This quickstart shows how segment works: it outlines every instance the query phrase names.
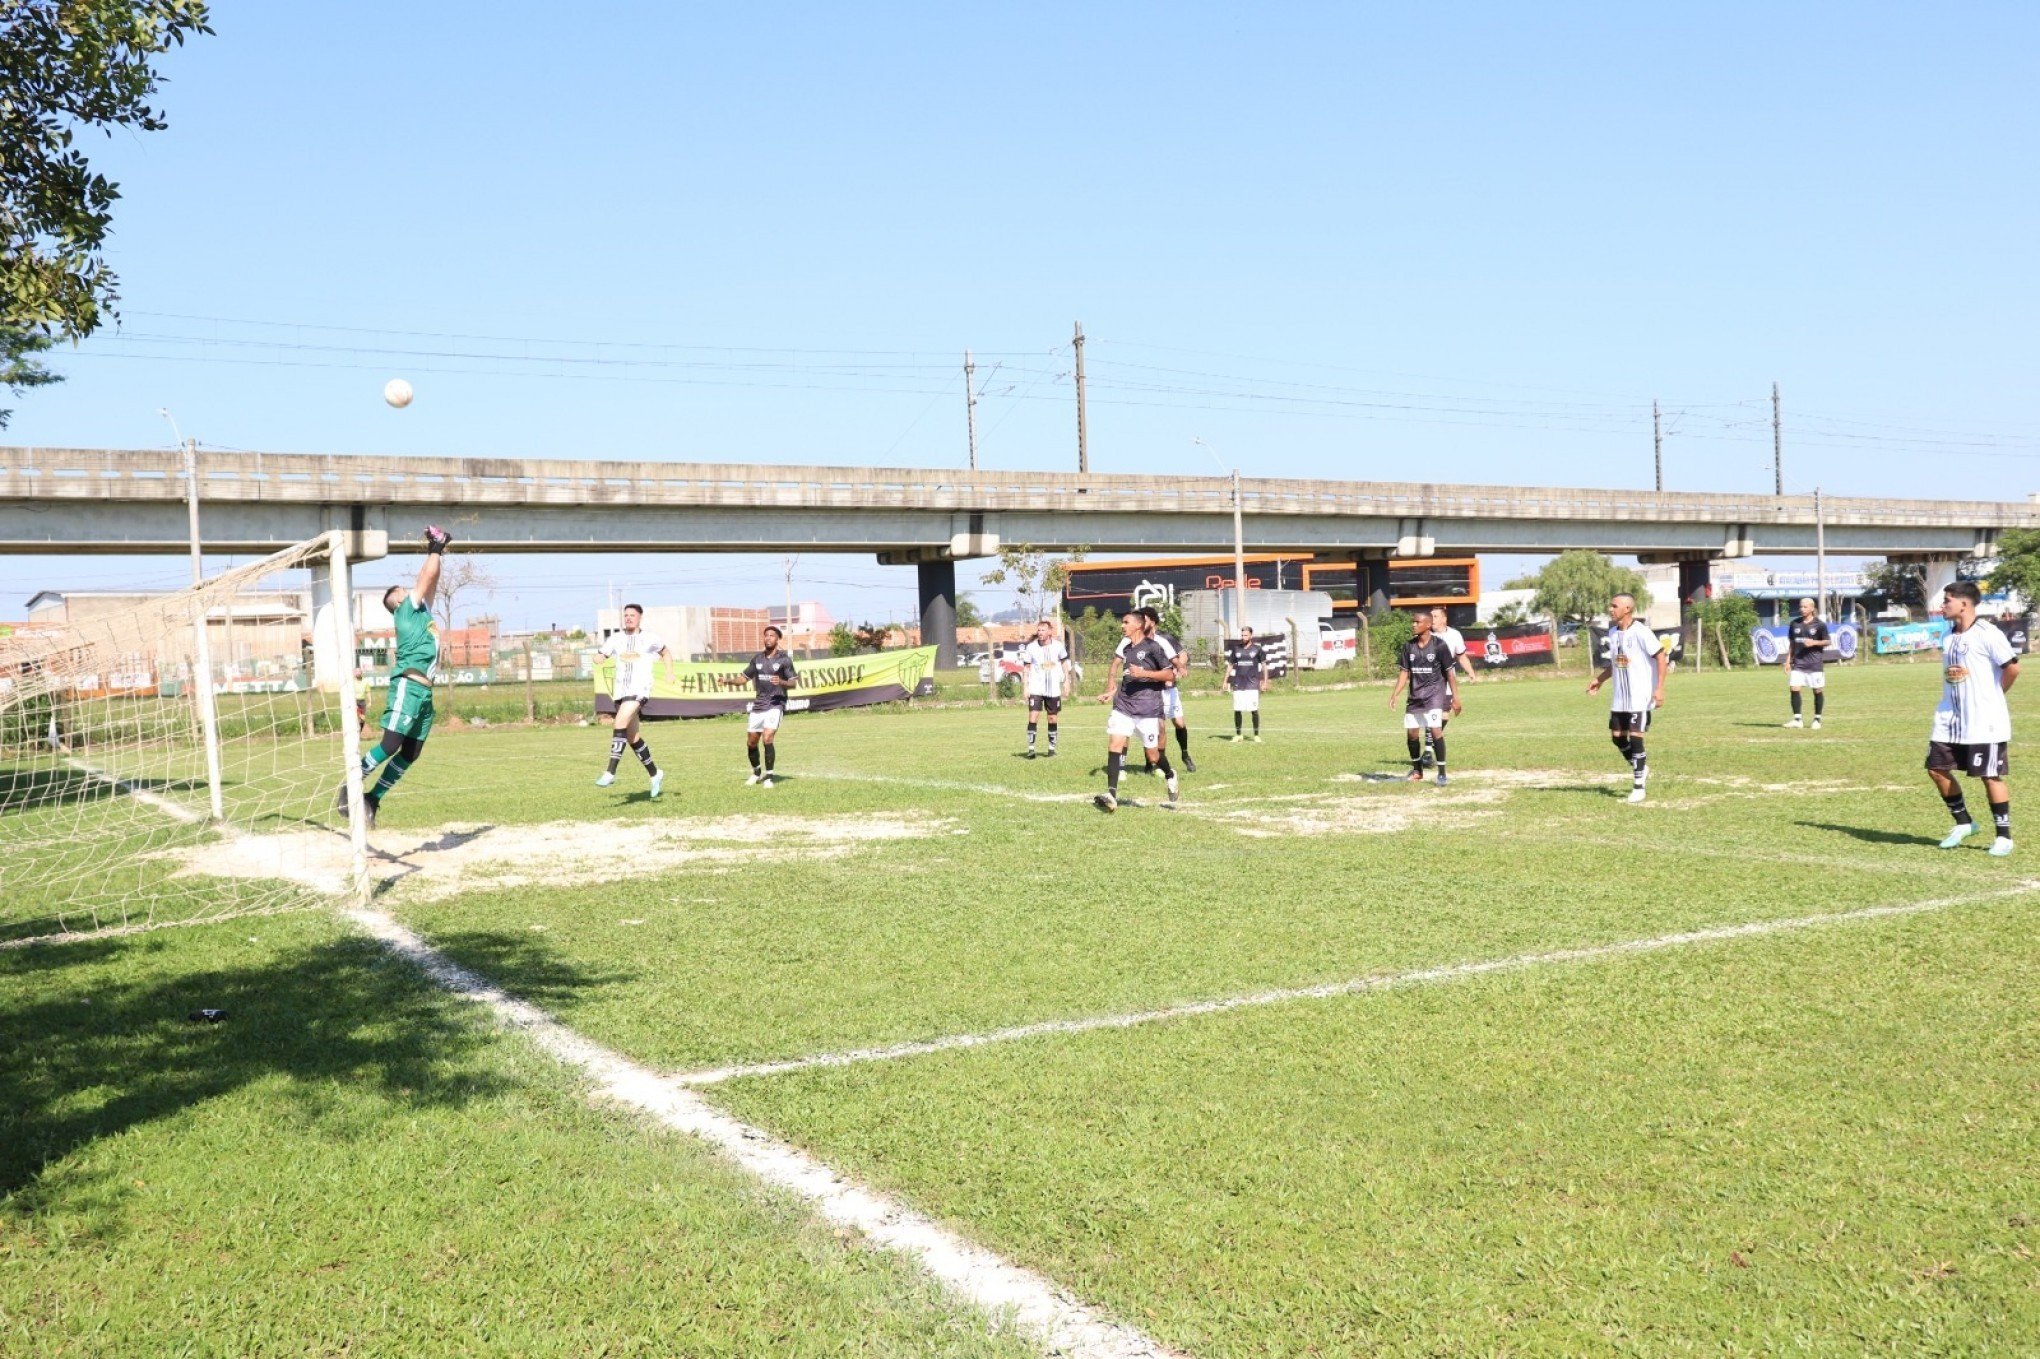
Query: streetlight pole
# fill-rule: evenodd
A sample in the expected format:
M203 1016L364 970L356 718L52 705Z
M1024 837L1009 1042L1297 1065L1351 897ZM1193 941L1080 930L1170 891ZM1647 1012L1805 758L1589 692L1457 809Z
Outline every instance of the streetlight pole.
M1237 469L1228 465L1205 440L1198 436L1192 442L1205 447L1229 478L1234 534L1234 582L1236 615L1234 621L1234 631L1247 624L1246 605L1246 587L1244 567L1243 510L1240 475Z

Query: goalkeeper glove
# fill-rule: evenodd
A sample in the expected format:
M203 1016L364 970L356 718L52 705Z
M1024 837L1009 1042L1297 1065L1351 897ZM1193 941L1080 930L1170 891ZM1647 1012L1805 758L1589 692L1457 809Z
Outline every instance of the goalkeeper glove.
M435 525L430 525L425 529L424 533L428 554L441 554L452 541L450 533Z

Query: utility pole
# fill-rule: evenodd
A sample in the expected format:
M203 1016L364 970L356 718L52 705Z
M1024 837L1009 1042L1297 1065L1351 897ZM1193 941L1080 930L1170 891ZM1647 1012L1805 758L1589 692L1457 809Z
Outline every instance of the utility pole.
M1821 489L1816 487L1814 493L1814 502L1816 522L1816 598L1818 606L1818 616L1824 620L1829 617L1829 604L1825 563L1824 507Z
M969 469L977 470L977 435L975 417L977 398L974 385L974 364L971 351L966 349L964 356L964 371L966 386L966 399L969 457Z
M1233 517L1236 608L1235 631L1247 622L1247 600L1244 568L1243 513L1240 479L1237 467L1230 470Z
M1073 343L1075 356L1074 381L1075 379L1079 470L1080 474L1089 472L1086 411L1086 390L1084 360L1084 347L1085 339L1081 323L1075 323Z
M1774 441L1774 495L1782 497L1783 493L1782 464L1782 433L1779 384L1775 381L1772 385L1773 427Z
M791 578L798 556L784 558L785 602L786 613L783 622L785 632L790 634L794 624L793 593L791 589Z
M1655 468L1655 488L1659 493L1664 490L1663 480L1662 437L1659 401L1653 399L1653 433Z

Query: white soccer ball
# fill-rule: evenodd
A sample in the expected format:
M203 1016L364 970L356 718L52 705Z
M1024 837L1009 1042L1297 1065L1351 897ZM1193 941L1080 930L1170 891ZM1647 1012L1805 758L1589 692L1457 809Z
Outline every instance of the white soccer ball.
M413 390L408 381L400 378L393 378L386 383L383 389L383 395L386 402L394 408L403 408L408 406L413 398Z

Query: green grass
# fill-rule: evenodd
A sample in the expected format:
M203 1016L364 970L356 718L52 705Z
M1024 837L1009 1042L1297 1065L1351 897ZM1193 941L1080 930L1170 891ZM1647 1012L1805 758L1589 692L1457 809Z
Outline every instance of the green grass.
M842 1243L807 1224L800 1209L764 1197L702 1149L623 1114L597 1110L551 1065L376 950L317 916L295 915L0 955L0 1354L16 1355L499 1354L503 1355L1010 1354L895 1261ZM227 1009L225 1024L190 1024L184 1016L201 1005ZM556 971L556 986L600 983Z
M1742 677L1685 679L1654 738L1653 804L1622 806L1624 766L1605 740L1605 702L1558 683L1487 684L1449 737L1459 787L1449 791L1350 781L1356 771L1398 772L1401 731L1382 686L1271 702L1263 746L1213 741L1230 719L1220 700L1191 704L1201 766L1178 813L1132 807L1107 820L1081 801L1102 784L1102 709L1078 704L1059 760L1016 759L1025 718L1015 711L791 718L781 739L787 781L769 793L743 785L742 737L735 723L665 724L650 733L671 791L654 806L632 767L610 791L590 786L606 752L605 734L513 733L437 747L384 811L384 826L608 819L621 866L636 817L858 818L910 809L950 818L965 834L894 843L834 860L801 854L648 880L475 892L434 904L396 904L403 917L485 971L495 960L463 951L463 931L541 932L549 953L579 965L616 969L618 984L562 998L568 1022L654 1063L679 1067L750 1061L1433 964L1662 933L1708 924L1913 900L1929 867L1980 887L2017 880L2021 861L1925 854L1946 818L1919 768L1926 728L1914 676L1894 669L1866 675L1823 733L1779 731L1783 696ZM1297 810L1366 817L1411 806L1437 808L1405 833L1243 836L1234 817ZM1547 788L1495 787L1497 772L1546 771ZM1780 796L1757 786L1779 781L1815 789ZM1129 778L1135 797L1156 801L1160 788Z
M1104 818L1085 801L1101 784L1103 708L1072 703L1059 760L1024 760L1018 707L794 715L783 729L780 788L748 788L738 721L651 725L668 792L654 804L628 759L614 789L592 787L608 750L603 727L446 731L383 809L380 843L425 846L384 904L444 950L599 1041L666 1070L745 1063L1758 921L1961 897L1945 911L1244 1012L713 1086L708 1095L1193 1353L2008 1353L2040 1349L2040 1030L2033 1015L2035 859L1934 851L1947 819L1920 769L1936 672L1899 665L1838 671L1826 731L1784 731L1785 687L1775 674L1679 675L1652 737L1651 801L1625 806L1626 769L1605 738L1606 704L1572 680L1483 683L1451 730L1452 790L1359 779L1402 770L1400 724L1383 685L1269 696L1264 745L1233 745L1223 698L1192 698L1198 761L1182 810L1162 811L1150 780L1127 780L1138 805ZM446 1178L435 1210L409 1213L413 1180L348 1161L333 1193L397 1216L380 1249L395 1256L467 1211L499 1224L490 1296L530 1298L548 1268L520 1237L552 1204L570 1241L653 1231L622 1208L652 1175L753 1224L750 1284L686 1273L696 1299L792 1297L816 1318L812 1335L881 1353L968 1347L975 1334L893 1268L813 1240L786 1209L752 1198L706 1159L585 1107L517 1042L442 1023L419 1029L418 1059L450 1050L489 1096L434 1103L431 1128L477 1166L534 1156L525 1198L501 1205L489 1174ZM563 861L543 882L428 896L439 829L563 824L610 859L598 873ZM407 1100L323 1070L254 1080L152 1120L142 1156L170 1158L221 1100L284 1147L302 1133L304 1089L339 1088L376 1106L360 1125L423 1117ZM102 1016L74 1021L107 1055L30 1103L22 1136L72 1117L124 1063L152 1069L159 1050ZM44 1222L43 1186L135 1139L83 1135L20 1182L9 1210ZM170 1206L126 1195L137 1275L177 1269ZM153 987L175 971L166 934L113 945L91 964ZM92 1246L38 1228L39 1266L59 1283L99 1277ZM884 818L927 833L820 851L799 830L868 827ZM591 1300L554 1344L592 1353L608 1313ZM291 1181L285 1155L255 1158L245 1193ZM361 1020L319 1026L302 1047L343 1052ZM672 828L701 857L667 870L649 858ZM295 1282L269 1307L273 1319L328 1305ZM562 1127L590 1169L526 1143ZM891 1332L841 1321L839 1306L876 1308ZM277 936L265 920L186 937ZM0 1300L18 1296L16 1258L0 1255ZM388 1268L406 1308L430 1297ZM486 1114L507 1100L546 1119ZM739 1305L731 1327L767 1325Z

